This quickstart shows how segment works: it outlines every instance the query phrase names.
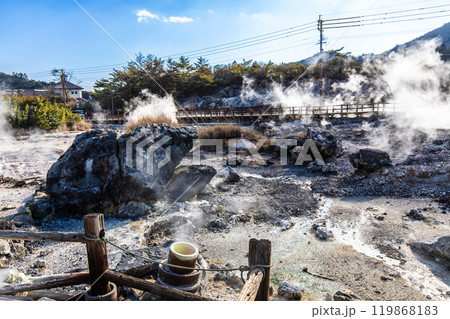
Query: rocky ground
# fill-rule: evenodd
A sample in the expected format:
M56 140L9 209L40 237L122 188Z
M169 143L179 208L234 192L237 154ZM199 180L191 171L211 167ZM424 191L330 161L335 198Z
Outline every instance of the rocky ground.
M273 148L261 154L268 165L237 165L232 168L239 178L230 173L226 166L228 155L221 156L205 151L201 152L201 164L213 167L218 173L193 200L176 203L166 198L148 203L134 202L123 204L121 208L108 212L106 220L107 237L120 246L157 259L166 258L170 242L183 239L197 244L202 255L210 267L237 267L248 264L246 256L249 238L264 238L272 241L272 261L271 282L274 299L332 300L337 291L341 295L355 295L365 300L450 300L450 262L439 256L412 249L411 243L450 233L449 184L450 165L448 160L450 141L449 131L425 132L408 132L408 138L400 138L399 129L388 121L372 119L368 121L352 120L337 120L331 123L301 123L297 121L282 124L268 123L256 128L263 136L274 138L295 138L300 142L309 137L316 141L320 152L325 155L325 165L294 166L298 149L289 149L288 165L280 165L279 149ZM52 217L41 220L33 220L26 205L37 191L44 191L45 173L56 160L71 144L76 135L59 133L30 138L23 137L0 156L0 229L82 231L82 220L78 217ZM0 240L0 278L12 269L30 276L79 271L87 268L85 248L80 244L13 242ZM239 272L210 273L201 293L209 297L235 300L243 286ZM369 168L361 154L355 169L348 156L368 147L387 151L392 165ZM121 270L143 262L110 246L108 252L110 268ZM153 297L126 289L121 296L128 299L149 300ZM247 159L254 164L247 150L240 149L237 156L239 160ZM298 294L286 293L286 282L298 289ZM192 153L182 160L181 165L192 165ZM80 292L81 287L61 289L70 293ZM449 245L442 248L450 252Z

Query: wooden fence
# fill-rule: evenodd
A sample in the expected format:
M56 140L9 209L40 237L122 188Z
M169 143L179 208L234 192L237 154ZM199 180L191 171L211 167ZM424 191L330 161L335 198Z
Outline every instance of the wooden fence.
M107 253L106 241L102 240L105 236L104 218L103 214L89 214L84 216L84 233L50 232L28 232L0 230L0 238L12 240L52 241L61 242L77 242L86 244L89 272L53 275L49 281L27 284L11 285L0 288L0 300L29 300L33 299L14 295L21 292L35 292L28 295L40 297L45 296L57 300L81 300L86 292L73 296L48 292L42 293L43 290L73 285L90 284L90 296L101 296L107 294L110 289L109 281L119 286L125 286L141 290L170 300L207 301L212 299L199 295L152 282L139 278L149 275L153 270L153 263L129 269L121 273L109 269ZM251 239L249 245L249 278L245 284L239 299L244 301L261 300L269 300L269 294L271 250L271 241ZM253 268L254 265L264 265Z

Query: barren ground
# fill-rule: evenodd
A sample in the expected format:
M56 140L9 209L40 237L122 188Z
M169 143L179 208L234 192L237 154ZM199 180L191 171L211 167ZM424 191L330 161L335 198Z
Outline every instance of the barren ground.
M160 202L155 204L151 214L136 220L106 218L107 237L123 247L160 258L166 256L169 244L174 240L185 238L198 244L202 255L209 264L240 266L247 264L246 254L249 238L264 238L272 241L272 269L271 278L274 291L273 299L284 299L275 293L279 282L285 280L298 286L305 292L304 300L328 300L337 290L350 289L365 300L450 300L450 271L449 266L416 254L408 244L414 241L450 232L449 214L444 214L435 199L430 197L354 196L328 197L311 191L311 185L317 178L301 169L294 167L268 166L262 167L240 166L235 169L243 178L238 184L221 183L225 173L223 159L206 153L206 159L201 163L214 166L219 172L204 192L191 202L176 204L169 208L170 203ZM13 181L0 184L0 221L12 220L20 230L32 229L60 231L82 231L81 219L60 218L34 223L23 206L42 185L46 171L70 145L76 134L47 134L33 139L22 138L0 157L4 172L18 180L31 177L42 176L22 187L15 187ZM26 253L0 257L0 278L2 270L13 269L32 276L75 271L88 268L84 245L73 243L25 243ZM206 287L201 293L214 298L236 299L242 286L238 273L226 276L215 276L211 273ZM176 230L150 240L145 236L155 221L169 221L176 215L187 216L192 228ZM128 257L113 247L108 247L110 268L120 268L138 263L134 258ZM327 240L318 240L311 229L313 223L321 224L332 237ZM427 208L422 212L427 221L412 220L404 216L410 209ZM210 222L219 219L224 222L224 227L216 227ZM44 268L34 266L37 260L46 262ZM74 293L81 287L62 289ZM330 278L320 278L310 273Z

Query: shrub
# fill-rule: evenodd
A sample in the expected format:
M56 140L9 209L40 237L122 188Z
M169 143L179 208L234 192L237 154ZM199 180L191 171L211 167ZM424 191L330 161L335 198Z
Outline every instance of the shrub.
M246 139L256 144L259 140L264 140L264 144L262 145L261 150L266 150L270 145L269 140L265 137L248 129L239 126L233 125L218 125L214 126L202 128L198 130L200 140L201 139L223 139L226 147L229 139ZM207 147L206 149L211 149Z
M10 110L8 121L13 128L24 128L22 129L39 128L45 130L51 130L60 128L61 126L69 121L79 122L82 119L77 115L72 113L70 109L64 107L61 103L51 102L46 98L41 96L19 96L8 96L3 98L9 106Z

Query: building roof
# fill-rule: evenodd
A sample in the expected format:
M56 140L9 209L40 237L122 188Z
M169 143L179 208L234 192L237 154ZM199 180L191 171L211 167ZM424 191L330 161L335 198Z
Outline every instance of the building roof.
M82 90L83 88L79 86L68 81L65 81L65 88L70 90L74 89L78 90ZM61 89L63 88L61 82L59 82L57 83L50 86L50 87L54 89Z

